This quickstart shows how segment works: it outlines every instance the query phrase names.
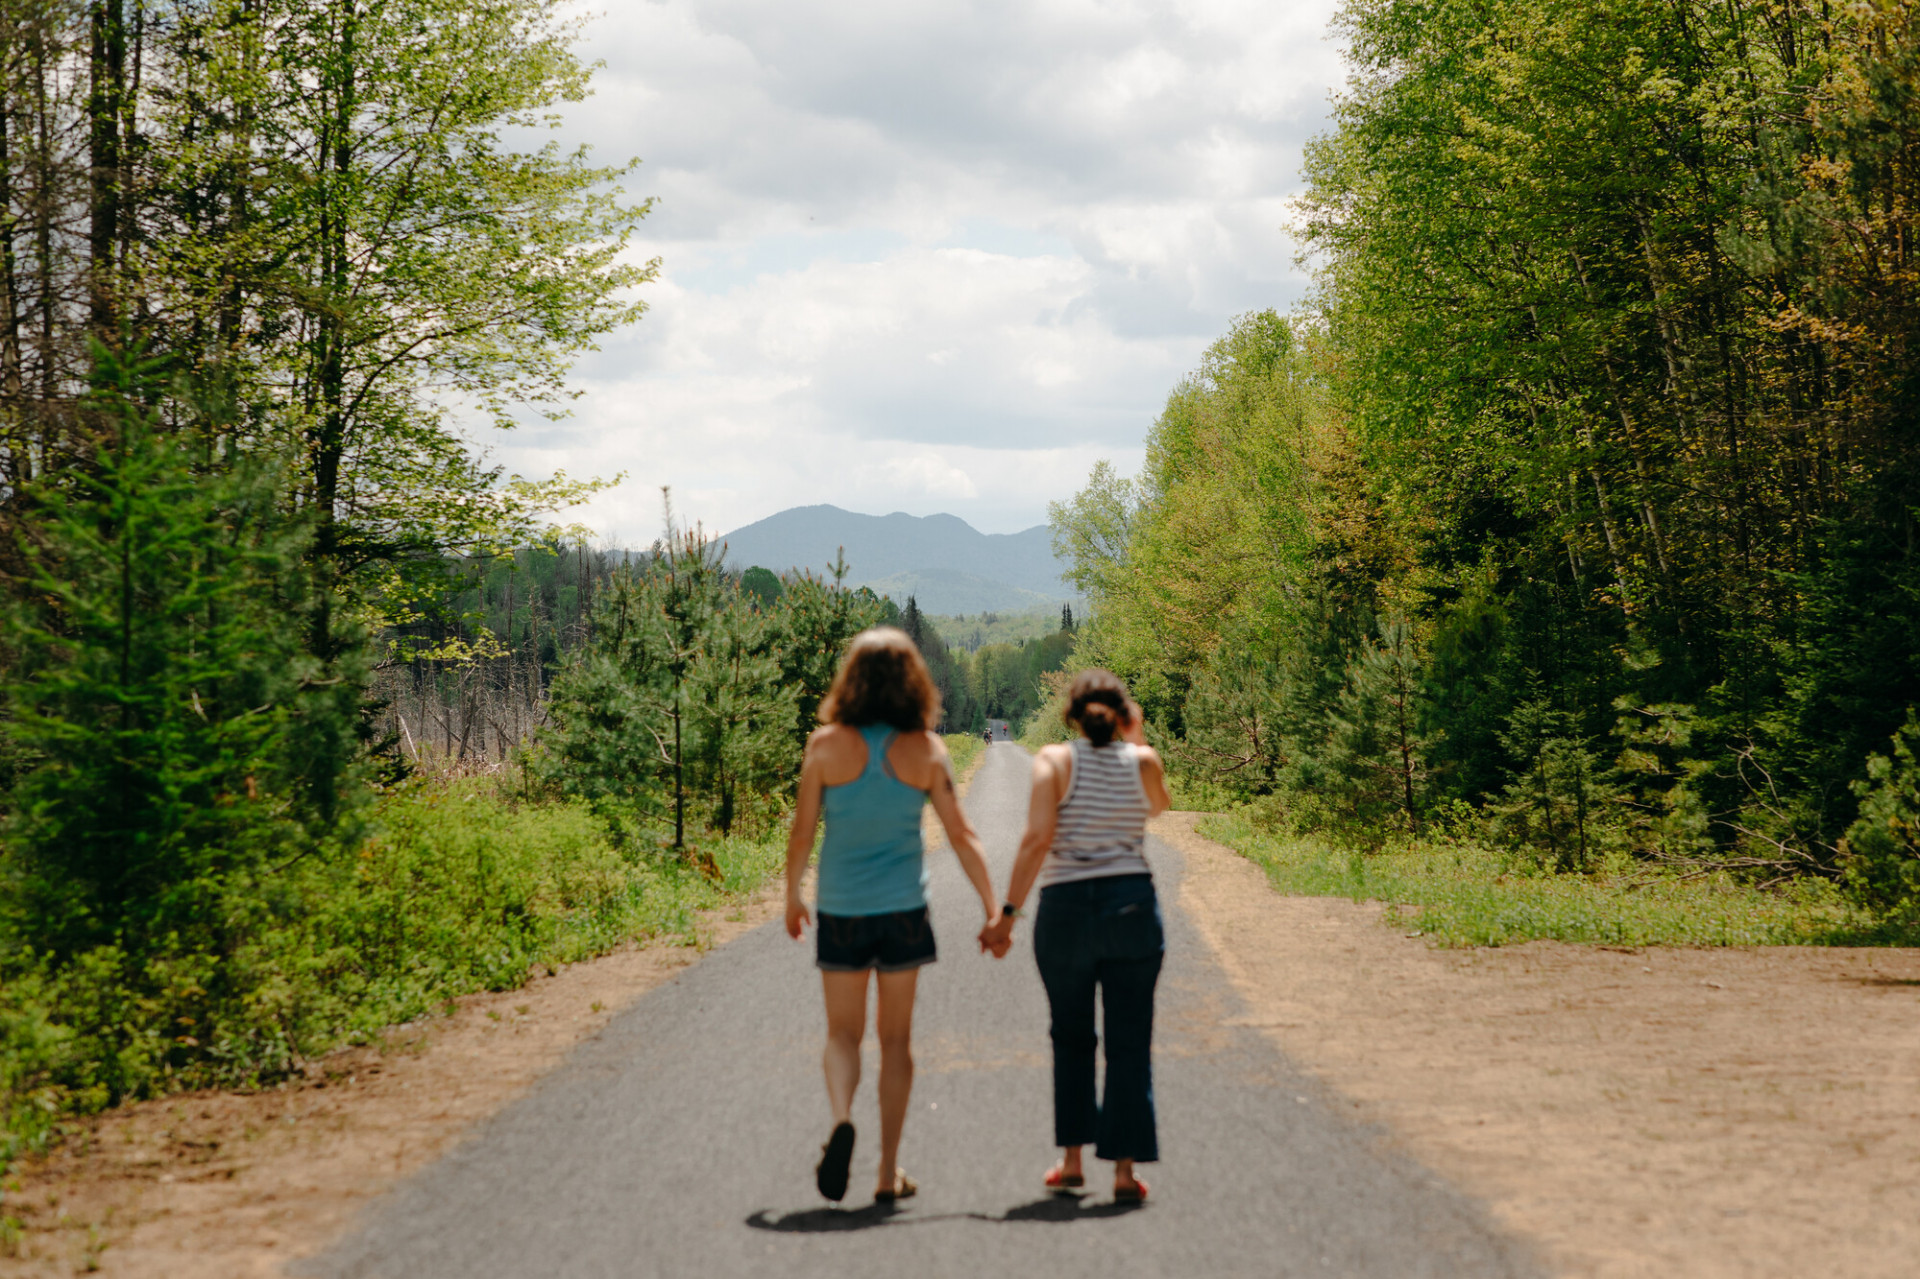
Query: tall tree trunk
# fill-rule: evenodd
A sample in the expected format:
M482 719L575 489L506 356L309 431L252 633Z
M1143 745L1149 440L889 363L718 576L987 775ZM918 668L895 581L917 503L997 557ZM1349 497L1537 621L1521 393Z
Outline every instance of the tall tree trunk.
M684 850L684 799L682 733L681 687L679 676L676 672L673 709L674 737L674 782L675 828L674 846L676 850Z
M37 138L35 207L34 212L35 248L38 279L40 401L44 404L52 401L58 384L54 334L57 289L53 272L53 208L55 201L51 106L48 96L50 57L45 23L36 24L33 42L33 82L35 86L35 118Z
M13 132L11 115L15 101L11 73L14 52L11 39L0 45L0 74L8 77L0 83L0 398L17 411L22 391L22 373L17 269ZM11 473L8 480L16 486L25 477ZM21 461L15 457L9 471L17 471Z
M89 321L94 336L104 344L113 345L117 336L117 251L121 242L122 190L122 117L125 110L126 33L123 0L91 0L89 11L90 36L88 118L89 192Z
M331 89L333 111L322 139L322 164L316 368L311 406L317 420L309 438L315 521L314 553L317 591L310 632L311 653L330 671L343 652L333 613L343 550L340 526L341 475L347 444L347 381L345 352L350 318L349 179L356 159L352 127L357 113L356 69L358 18L355 0L344 0L337 10L340 16ZM343 742L311 760L309 782L317 811L330 820L347 744ZM463 726L461 752L464 756L466 734Z

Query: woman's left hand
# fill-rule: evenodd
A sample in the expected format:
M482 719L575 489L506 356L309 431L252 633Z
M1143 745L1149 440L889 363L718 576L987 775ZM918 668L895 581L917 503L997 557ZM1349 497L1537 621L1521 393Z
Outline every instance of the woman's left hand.
M802 900L796 896L789 896L786 903L785 921L788 934L791 938L798 939L802 936L803 926L811 922L810 913Z

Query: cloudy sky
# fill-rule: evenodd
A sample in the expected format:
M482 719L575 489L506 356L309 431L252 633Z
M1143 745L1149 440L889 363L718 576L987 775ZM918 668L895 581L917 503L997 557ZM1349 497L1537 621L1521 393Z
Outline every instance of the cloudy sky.
M1304 287L1284 225L1304 142L1322 129L1340 58L1326 31L1332 0L907 0L872 6L813 0L602 0L584 51L603 62L593 99L569 112L564 138L592 143L599 160L643 159L627 190L659 200L638 241L637 257L663 260L645 318L578 364L575 416L488 441L496 458L518 473L627 474L626 483L577 514L614 543L647 542L659 526L658 486L671 483L681 515L725 531L794 505L828 502L861 512L955 513L989 533L1044 523L1046 502L1073 493L1098 457L1137 467L1142 439L1171 386L1238 312L1297 301Z

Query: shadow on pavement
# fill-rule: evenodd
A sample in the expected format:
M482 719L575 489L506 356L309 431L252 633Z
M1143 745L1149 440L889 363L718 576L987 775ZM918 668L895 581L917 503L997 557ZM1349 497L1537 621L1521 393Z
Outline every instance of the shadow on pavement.
M744 1223L752 1228L784 1233L831 1233L864 1230L886 1225L897 1215L899 1209L894 1205L876 1203L860 1209L825 1207L789 1213L773 1218L766 1209L748 1216Z
M1009 1209L1002 1217L985 1219L1013 1222L1065 1223L1123 1216L1146 1208L1145 1203L1125 1203L1106 1201L1089 1205L1079 1196L1049 1196Z
M1117 1217L1141 1210L1146 1205L1109 1202L1087 1205L1079 1198L1051 1196L1014 1207L997 1216L983 1213L910 1214L896 1205L875 1204L857 1209L822 1207L773 1216L768 1210L756 1211L743 1223L753 1229L784 1233L834 1233L962 1219L1001 1223L1038 1223L1057 1224Z

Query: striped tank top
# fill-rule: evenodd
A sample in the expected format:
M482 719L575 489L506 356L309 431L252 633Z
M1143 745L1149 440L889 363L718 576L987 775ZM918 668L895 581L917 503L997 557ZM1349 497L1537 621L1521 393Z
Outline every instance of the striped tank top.
M1149 804L1141 779L1136 747L1120 740L1099 748L1079 737L1071 742L1072 769L1067 793L1059 807L1054 838L1040 875L1040 887L1102 877L1151 873L1144 857L1144 824L1149 815Z

